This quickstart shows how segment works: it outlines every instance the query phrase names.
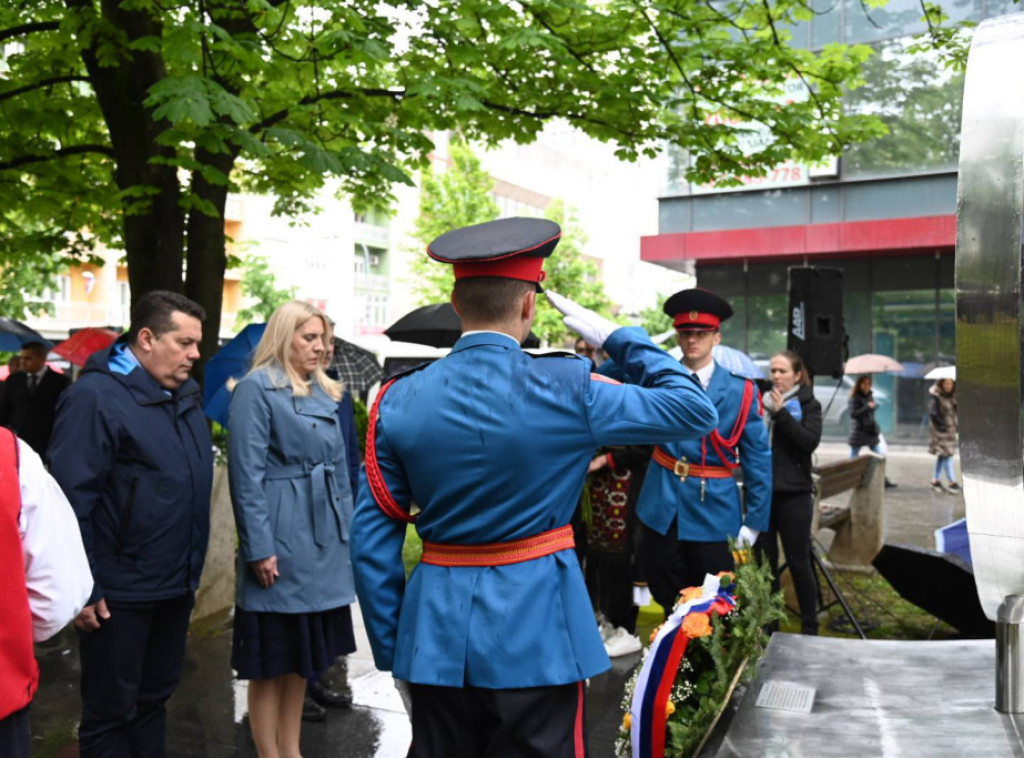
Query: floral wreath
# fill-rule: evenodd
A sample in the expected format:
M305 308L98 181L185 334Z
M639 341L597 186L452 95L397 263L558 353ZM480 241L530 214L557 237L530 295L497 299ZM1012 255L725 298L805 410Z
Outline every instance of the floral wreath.
M735 575L731 572L720 572L716 577L708 574L702 587L690 587L683 590L679 602L671 616L654 632L651 647L638 674L629 713L625 717L623 726L630 732L632 755L636 758L660 758L665 755L666 721L675 709L670 696L688 641L712 634L711 615L724 616L736 607L735 588Z

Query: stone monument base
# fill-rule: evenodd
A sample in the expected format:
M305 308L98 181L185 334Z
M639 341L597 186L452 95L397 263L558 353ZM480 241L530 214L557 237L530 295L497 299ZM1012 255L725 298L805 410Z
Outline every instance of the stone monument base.
M995 649L993 640L915 642L858 640L775 634L714 756L722 758L813 756L817 758L883 757L1024 756L1024 714L1008 716L995 711ZM763 691L765 696L775 693L774 708L756 704ZM814 697L808 713L797 709L806 706L810 688Z

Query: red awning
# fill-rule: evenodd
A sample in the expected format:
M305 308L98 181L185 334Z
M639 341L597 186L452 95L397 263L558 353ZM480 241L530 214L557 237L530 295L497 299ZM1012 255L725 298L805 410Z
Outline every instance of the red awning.
M663 264L682 261L699 261L703 262L774 258L868 255L889 252L899 253L952 252L955 246L956 230L956 215L949 215L850 222L663 234L641 238L641 260Z

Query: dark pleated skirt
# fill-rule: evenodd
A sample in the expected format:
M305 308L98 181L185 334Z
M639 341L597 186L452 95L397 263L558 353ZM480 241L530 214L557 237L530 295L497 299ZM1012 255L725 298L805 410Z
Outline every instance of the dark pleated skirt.
M345 606L320 612L292 614L248 611L236 606L234 620L231 664L240 679L269 679L291 673L307 678L325 670L333 664L337 656L351 653L356 650L350 607Z

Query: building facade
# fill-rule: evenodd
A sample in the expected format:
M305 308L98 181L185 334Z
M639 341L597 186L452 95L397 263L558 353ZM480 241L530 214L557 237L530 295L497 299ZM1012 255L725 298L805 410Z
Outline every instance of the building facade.
M339 335L385 355L391 347L383 329L419 304L412 291L412 261L425 252L412 235L420 205L420 187L396 185L390 212L357 213L334 185L325 187L316 201L323 211L296 218L274 216L272 196L230 195L225 210L225 229L234 258L264 257L280 288L294 288L296 296L317 305L336 321ZM581 254L594 265L612 300L626 313L635 313L686 283L686 277L668 276L662 267L639 261L639 239L657 229L658 166L651 161L631 164L618 161L612 148L588 138L564 124L551 124L532 145L504 144L492 150L476 149L482 165L494 181L493 194L501 216L542 216L550 203L559 198L574 209L588 239ZM25 319L28 324L55 342L84 326L128 327L131 295L120 251L102 251L103 265L72 266L58 278L58 286L44 298L55 306L53 314ZM226 271L220 338L227 339L238 331L238 312L250 304L243 293L241 267ZM431 158L436 172L443 172L449 163L447 134L433 133L436 148Z
M685 156L668 152L659 205L659 233L641 240L641 259L681 271L694 271L698 283L731 299L737 314L723 329L723 341L757 356L767 356L787 345L788 267L805 265L834 267L844 271L843 310L850 355L877 353L893 356L906 366L901 375L876 375L880 425L890 441L920 443L927 440L927 387L923 374L934 365L953 362L955 356L953 263L956 229L956 185L963 75L951 71L932 56L910 56L904 51L912 36L925 30L917 0L892 0L883 8L870 9L856 0L813 3L821 14L792 30L796 44L816 48L835 42L871 44L877 52L865 67L865 86L848 94L845 105L852 111L878 114L890 129L887 136L852 148L830 166L783 165L764 177L746 179L741 189L725 190L684 181ZM1009 3L972 0L943 6L955 20L978 20L1014 9ZM826 435L835 438L847 435L845 414L827 413ZM833 402L845 407L851 382L842 382ZM836 386L836 380L817 377L816 384Z

